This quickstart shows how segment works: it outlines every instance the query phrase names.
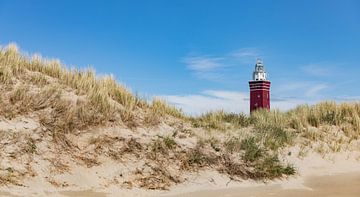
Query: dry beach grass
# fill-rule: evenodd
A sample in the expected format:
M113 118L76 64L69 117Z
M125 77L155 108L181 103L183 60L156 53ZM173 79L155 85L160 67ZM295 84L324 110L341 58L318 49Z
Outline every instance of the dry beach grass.
M118 187L122 189L141 188L156 190L166 190L177 184L186 182L189 176L209 170L214 170L234 180L251 180L266 181L287 177L297 173L296 164L289 162L288 157L293 156L305 158L311 152L318 153L324 157L331 153L358 150L360 129L360 104L325 102L310 106L305 105L286 112L259 110L249 116L244 114L230 114L222 111L209 113L196 117L188 116L159 98L149 101L134 95L111 76L97 77L94 71L90 69L83 70L69 69L56 60L48 60L36 55L31 56L21 54L16 45L12 44L0 49L0 172L0 187L31 187L31 182L35 182L41 187L55 190L60 189L78 189ZM294 147L299 147L298 151L293 151Z

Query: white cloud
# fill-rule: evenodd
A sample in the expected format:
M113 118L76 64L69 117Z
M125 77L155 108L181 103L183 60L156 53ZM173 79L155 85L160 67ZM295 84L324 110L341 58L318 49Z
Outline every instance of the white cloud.
M194 57L190 57L184 58L184 62L186 63L188 68L194 71L199 72L207 72L212 71L218 68L224 67L225 65L219 62L225 58L218 58L206 56L192 56Z
M297 81L299 82L294 82L282 83L272 88L272 93L276 95L284 95L288 97L294 96L300 98L300 97L304 97L307 99L315 99L324 98L327 96L321 93L323 93L322 91L326 89L329 89L331 87L327 84L322 82L316 81Z
M248 99L248 95L246 93L240 92L231 91L217 90L206 90L201 93L203 94L217 98L229 100L235 100L240 98L243 99Z
M243 48L236 50L230 53L229 56L232 58L236 59L236 60L241 62L245 64L254 63L256 59L260 57L260 50L257 48Z
M329 87L327 86L329 85L323 84L317 84L319 85L315 85L313 86L308 88L310 89L306 90L305 95L308 97L318 97L320 92L321 91Z
M333 73L333 66L332 66L328 64L320 63L316 63L318 64L309 64L305 66L301 67L301 70L307 74L313 76L317 76L321 77L326 76L331 76Z
M192 57L188 57L184 58L183 62L186 64L187 68L194 72L194 73L198 78L210 80L217 80L221 78L223 74L218 70L226 66L227 65L222 62L225 59L220 57L200 56L190 56Z
M226 68L234 67L240 65L250 65L255 64L256 58L260 56L258 48L243 48L226 54L218 56L204 55L196 56L194 55L190 55L182 59L182 62L186 64L186 67L190 70L199 78L211 80L217 80L226 78Z
M305 82L289 82L285 83L282 83L277 86L279 87L276 87L276 93L279 94L285 92L287 92L297 90L303 89L308 87L309 83Z
M360 102L360 94L359 96L355 96L341 95L343 96L338 96L334 99L341 102Z
M223 110L227 112L244 113L249 113L249 92L242 92L219 90L207 90L198 94L182 95L163 95L159 97L166 99L170 103L182 109L185 113L194 115L198 115L205 112L219 110ZM313 103L305 100L297 99L291 99L287 98L283 99L278 99L276 98L271 100L271 108L275 109L276 108L282 110L288 110L295 107L300 104Z
M167 95L161 96L170 103L175 105L180 108L186 113L196 115L210 111L221 110L221 109L228 112L246 112L248 107L248 96L245 94L240 92L222 91L211 90L207 90L199 94L186 95L182 96L178 95Z

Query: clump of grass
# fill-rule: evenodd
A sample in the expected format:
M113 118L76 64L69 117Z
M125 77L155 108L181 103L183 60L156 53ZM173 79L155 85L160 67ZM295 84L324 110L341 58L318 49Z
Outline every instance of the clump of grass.
M225 113L223 112L225 111L219 111L215 112L209 112L204 114L199 117L195 118L192 120L195 127L201 127L209 129L213 129L224 130L226 129L226 127L223 121L222 122Z
M16 87L15 91L12 92L9 98L10 103L14 105L15 104L20 101L23 103L27 103L27 102L29 98L28 96L29 86L23 85L19 85L21 86Z
M250 137L242 140L240 144L240 148L245 151L245 154L243 156L244 161L247 162L253 162L262 157L265 152L262 148L261 149L257 143L256 144L256 140L254 137Z
M293 166L289 165L284 166L280 161L277 154L273 152L267 151L265 143L263 146L255 137L251 136L246 138L241 141L241 149L245 151L242 157L246 164L250 169L248 174L250 178L261 179L272 179L280 177L284 175L292 175L296 172Z
M221 130L225 130L231 126L237 128L248 126L250 122L249 118L245 115L241 113L240 114L230 113L225 113L224 111L220 110L221 111L209 112L201 115L201 116L194 118L191 119L195 127L201 127L209 129Z
M154 126L159 124L166 115L169 115L180 119L184 119L186 118L182 111L174 107L167 104L164 100L157 98L154 98L149 106L149 110L147 112L144 120L147 125Z
M14 173L10 171L7 171L9 172L3 175L0 175L0 185L19 185L16 175L14 175Z
M31 104L34 111L35 109L35 111L44 109L49 106L50 106L55 102L57 101L58 103L61 99L61 94L62 92L59 86L55 85L51 86L47 86L47 87L42 89L40 92L33 95L32 94Z
M355 133L353 135L349 135L353 138L357 138L356 139L359 137L360 133L360 116L354 116L351 123L352 123L353 127Z
M323 124L326 125L340 125L344 123L349 122L355 117L359 117L359 110L358 112L359 104L357 103L343 103L338 105L334 102L326 102L318 103L318 104L311 106L306 105L300 106L295 109L288 112L288 115L293 116L291 117L297 116L298 121L303 125L307 126L308 125L318 127Z
M205 162L206 164L206 158L204 154L202 154L202 152L197 148L192 151L191 151L187 160L187 164L191 165L190 166L195 164L198 165L204 165Z
M11 83L12 83L12 78L13 76L11 68L7 67L3 65L0 65L0 82L6 85L7 85Z
M142 177L137 179L137 182L139 182L139 186L148 189L153 190L157 189L158 190L168 190L171 185L171 183L179 183L181 180L178 175L174 175L168 171L167 172L166 167L159 165L161 166L150 166L151 169L149 173L148 173ZM138 173L142 175L142 172Z
M225 154L224 154L221 161L222 165L219 169L220 172L223 172L229 175L232 180L241 179L245 179L249 178L251 173L245 164L240 160L236 160L231 157L231 155Z
M279 160L277 155L269 155L262 158L254 164L254 171L252 175L252 178L259 179L264 179L262 178L268 179L272 179L280 177L284 175L292 175L296 173L296 172L295 168L291 165L287 164L289 165L284 166Z
M203 141L198 141L197 145L186 153L185 156L182 161L182 168L185 169L192 169L203 168L201 167L216 165L219 161L219 157L211 152L212 151L206 151L204 148L205 142Z
M241 128L239 127L244 127L249 126L250 122L250 120L248 116L243 113L226 113L223 118L225 122L233 124L236 127Z
M184 118L184 114L181 111L174 107L167 104L164 100L158 98L154 98L156 99L153 99L151 106L150 106L153 112L161 116L170 115L174 117L180 118Z
M249 178L262 180L265 179L272 179L279 178L285 175L291 175L296 173L294 166L289 165L285 165L281 163L276 152L269 150L264 143L264 142L258 139L254 136L249 136L241 140L237 139L227 141L224 145L228 146L227 152L222 155L222 166L220 169L230 175L233 179L242 178ZM241 160L235 158L237 154L241 154Z
M45 76L38 73L37 73L30 75L30 79L29 80L31 83L39 86L42 87L49 84L49 83L46 77Z
M186 161L187 165L191 166L195 165L200 166L204 166L209 164L210 158L205 154L198 148L195 149L191 151L190 152Z
M163 137L159 137L155 140L149 145L151 153L150 155L151 159L157 159L158 155L167 156L177 147L177 144L174 138L170 136L167 136Z
M220 141L220 140L214 137L212 137L208 139L207 138L206 143L209 143L211 147L212 148L217 152L219 152L221 150Z
M163 138L163 142L166 147L170 149L171 149L175 148L177 144L173 137L167 136Z
M240 139L236 137L233 137L229 139L224 142L224 146L226 151L231 153L238 152L241 150L242 150L243 147L242 147Z
M263 141L264 145L272 150L277 150L287 145L289 145L293 143L295 136L292 132L286 130L279 127L268 127L261 130L257 130L255 131L258 139Z
M271 111L264 109L260 109L251 113L251 115L250 120L253 126L259 129L274 128L284 128L286 127L288 123L288 119L285 114L281 112L278 110L271 110Z
M272 111L264 110L258 110L251 114L251 120L254 127L254 131L256 134L257 139L263 143L265 147L269 148L272 150L277 150L280 148L292 143L294 138L295 138L295 134L285 129L290 125L293 124L286 114L281 112L277 110Z
M33 154L37 152L37 148L36 144L34 140L30 138L29 140L28 138L26 149L25 147L25 152L27 152Z
M319 139L320 135L320 132L318 131L319 130L313 127L310 128L307 128L303 131L305 132L300 133L303 134L300 136L307 138L305 139L310 139L311 141L315 141Z

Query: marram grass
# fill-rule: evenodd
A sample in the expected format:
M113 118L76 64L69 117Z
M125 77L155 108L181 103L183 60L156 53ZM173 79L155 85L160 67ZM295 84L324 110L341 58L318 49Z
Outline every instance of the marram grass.
M0 88L4 93L0 95L0 113L7 119L33 112L38 114L39 122L52 137L54 141L64 149L72 147L65 135L75 131L82 131L92 126L97 127L107 123L114 123L124 122L128 127L145 126L155 126L169 117L180 120L181 124L190 122L195 127L200 127L204 131L213 131L217 132L247 130L236 136L230 134L228 139L220 137L224 133L217 133L213 136L205 140L201 140L199 135L194 148L184 147L177 141L181 138L176 136L176 132L172 135L159 137L148 144L142 144L133 139L126 142L130 148L122 150L131 153L145 151L149 159L159 161L153 163L160 164L165 163L174 158L182 170L197 170L201 168L213 167L235 178L271 179L294 174L295 170L294 166L286 164L280 161L279 153L286 147L295 144L297 138L302 138L301 147L318 144L314 149L325 155L328 151L339 152L344 145L359 137L360 133L360 103L346 103L324 102L314 105L302 105L285 113L278 110L258 110L250 115L231 113L227 113L223 111L209 112L197 117L186 116L179 110L160 99L155 99L149 102L134 95L123 86L116 82L112 76L97 77L94 70L90 69L81 70L75 69L69 69L56 60L47 60L38 55L29 56L20 54L15 44L11 44L0 50ZM107 146L111 146L114 139L106 138L98 138L92 142L103 152ZM27 152L36 153L36 144L29 140ZM164 171L158 171L170 181L178 181ZM111 153L113 158L119 159L120 155ZM160 166L156 169L166 169L166 166ZM192 132L197 131L191 126Z
M38 85L45 85L48 83L45 75L54 78L59 85L58 90L63 89L60 86L70 87L76 91L76 94L80 96L85 95L88 101L89 111L93 111L93 118L99 118L104 121L118 117L124 122L133 124L135 121L135 113L141 109L149 111L150 115L156 114L155 118L159 119L163 116L167 115L174 116L178 118L184 117L183 113L179 110L169 105L162 100L156 99L151 103L134 95L123 86L116 82L112 76L97 77L93 69L77 70L79 69L70 69L63 65L57 60L53 60L45 59L36 54L31 56L24 55L19 52L18 47L14 44L10 44L0 50L0 82L6 85L12 84L14 85L26 77L25 71L30 71L34 73L31 77L31 82ZM14 94L13 99L18 100L24 97L24 90L20 88ZM73 113L78 114L85 113L83 109ZM41 73L39 76L35 73Z

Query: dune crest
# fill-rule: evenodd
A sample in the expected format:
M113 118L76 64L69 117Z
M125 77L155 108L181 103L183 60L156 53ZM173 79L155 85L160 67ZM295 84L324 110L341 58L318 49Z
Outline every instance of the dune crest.
M319 170L331 160L336 163L346 160L357 162L359 158L360 142L360 103L337 104L333 102L325 102L312 106L301 106L287 112L259 110L248 116L244 114L230 114L222 111L206 113L198 117L188 116L160 99L147 101L134 95L111 76L97 77L92 69L80 70L67 68L57 60L48 60L36 55L29 56L21 54L16 45L11 44L0 51L0 195L71 195L70 191L91 191L103 195L121 192L125 195L166 195L179 190L191 191L193 181L213 187L216 182L218 187L239 186L244 183L257 184L263 182L271 183L275 181L292 179L292 177L310 175L306 170L314 168L306 165L315 161L320 162ZM329 165L322 174L337 171ZM338 154L347 156L339 159Z

